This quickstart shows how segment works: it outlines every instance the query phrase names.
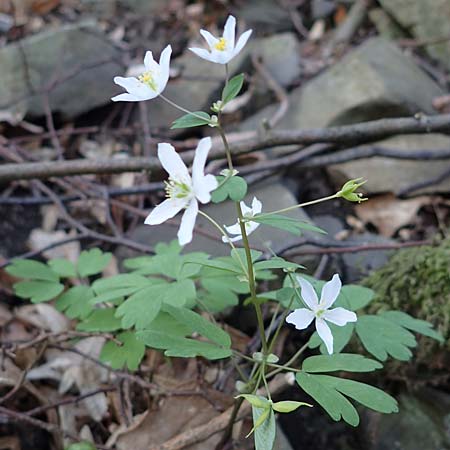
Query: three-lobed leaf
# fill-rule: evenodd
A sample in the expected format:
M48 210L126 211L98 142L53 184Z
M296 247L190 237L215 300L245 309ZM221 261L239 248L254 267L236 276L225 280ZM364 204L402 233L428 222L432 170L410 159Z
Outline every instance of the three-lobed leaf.
M145 354L145 344L136 337L135 333L127 331L116 336L116 339L122 343L122 346L113 341L109 341L105 343L100 354L100 360L109 364L114 369L120 369L126 365L130 371L136 371Z
M52 281L40 280L32 280L30 281L22 281L14 284L14 290L16 295L21 298L29 299L33 303L38 303L48 301L53 299L57 297L64 289L64 285L60 283Z
M82 251L79 257L77 265L77 271L81 277L85 277L98 274L102 272L105 267L109 264L112 258L112 254L103 252L97 248Z
M304 360L302 364L302 370L309 373L342 371L357 372L370 372L382 368L382 364L379 362L357 354L342 354L336 353L331 355L318 355L309 357Z
M320 228L315 226L315 225L292 218L278 214L262 214L254 216L252 220L259 223L269 226L287 231L295 235L301 235L303 231L311 231L322 234L326 234L326 232Z
M216 176L219 185L211 194L211 199L213 203L219 203L229 198L233 201L237 202L242 200L245 196L247 192L248 187L246 182L244 178L237 176L226 177L220 176Z
M39 261L23 259L15 260L14 259L13 263L6 267L6 271L11 275L20 278L28 279L33 280L38 280L55 282L59 282L59 277L57 273L56 273L45 264Z

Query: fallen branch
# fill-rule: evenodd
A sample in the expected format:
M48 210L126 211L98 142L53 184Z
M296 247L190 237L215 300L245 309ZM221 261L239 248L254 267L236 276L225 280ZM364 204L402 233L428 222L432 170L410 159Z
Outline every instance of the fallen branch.
M259 138L255 132L251 138L231 146L232 153L236 156L254 151L267 149L278 146L297 145L308 145L316 143L357 144L379 140L390 136L404 134L423 134L433 132L445 132L450 133L450 114L432 116L418 115L412 118L406 118L384 119L351 125L295 131L271 130L265 138ZM14 180L41 179L71 175L92 174L98 174L160 170L161 166L156 157L132 157L127 159L102 159L92 160L80 159L76 160L10 164L0 165L0 182L9 182ZM210 153L210 158L217 159L225 157L223 146L218 144ZM183 158L186 163L191 163L194 155L194 150L183 152ZM420 152L410 152L408 159L422 159L416 156ZM449 157L447 152L447 156L442 153L441 160ZM440 159L437 153L432 159Z

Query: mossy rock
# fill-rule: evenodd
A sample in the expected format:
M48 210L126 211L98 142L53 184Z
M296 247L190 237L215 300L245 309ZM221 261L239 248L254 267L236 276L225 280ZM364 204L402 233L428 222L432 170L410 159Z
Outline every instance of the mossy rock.
M391 309L403 311L415 317L432 323L443 336L446 341L443 345L424 337L420 337L415 359L416 363L431 369L440 369L450 358L450 237L438 241L435 245L418 247L401 250L394 255L385 266L375 272L363 281L364 285L373 289L376 294L370 308L371 312L376 312Z

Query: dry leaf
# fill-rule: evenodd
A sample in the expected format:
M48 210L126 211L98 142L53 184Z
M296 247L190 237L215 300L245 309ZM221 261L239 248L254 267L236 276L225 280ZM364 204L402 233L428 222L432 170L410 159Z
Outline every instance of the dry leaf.
M23 306L18 309L16 313L17 317L23 321L32 325L40 329L57 333L69 330L70 326L70 322L68 318L55 309L52 305L45 303L40 303L38 304L32 304Z
M418 211L421 207L430 203L430 197L422 196L410 199L402 200L397 199L393 194L385 194L387 195L378 196L356 206L355 210L358 217L366 223L370 223L377 227L380 234L387 237L392 237L400 228L413 223Z
M69 233L61 230L57 231L48 231L38 228L31 231L28 241L28 246L32 251L36 251L46 247L54 243L56 243L72 237L77 234L74 230ZM80 244L78 241L68 242L68 243L51 248L41 253L46 259L60 258L64 258L74 263L77 262L80 252Z

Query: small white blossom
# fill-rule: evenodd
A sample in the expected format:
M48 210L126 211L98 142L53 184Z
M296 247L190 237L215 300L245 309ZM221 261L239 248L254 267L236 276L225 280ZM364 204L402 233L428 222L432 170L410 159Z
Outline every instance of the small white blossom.
M155 207L145 220L145 224L152 225L160 224L173 217L183 209L185 209L177 236L181 246L191 242L196 218L198 211L198 201L206 205L211 199L210 193L219 186L216 179L213 175L204 175L204 168L211 145L211 138L207 137L200 140L196 150L192 168L192 178L185 164L172 145L165 143L158 144L158 156L163 167L169 175L169 180L166 184L166 193L167 199Z
M340 307L329 309L335 302L340 292L342 284L338 274L335 274L332 279L325 284L322 289L320 302L312 285L306 280L298 276L297 279L301 288L301 296L305 304L309 308L302 308L296 309L286 317L286 322L294 325L296 329L302 330L308 327L314 319L317 332L320 337L325 344L329 354L333 354L333 337L327 321L339 326L343 326L350 322L356 322L357 318L355 313Z
M261 213L262 209L262 204L255 196L253 199L251 208L246 205L242 200L240 204L244 219L251 219L257 214ZM227 237L223 236L222 241L226 243L231 242L235 242L241 240L242 238L241 230L239 222L235 224L230 226L224 226L225 230L231 235L236 235L232 237ZM253 221L249 220L249 221L244 222L247 235L249 235L259 227L260 223Z
M172 49L169 44L161 53L159 64L155 62L151 51L146 52L144 60L145 71L137 77L115 77L114 82L128 91L112 98L113 101L130 101L134 102L152 99L160 95L165 88L169 78L170 60Z
M206 41L209 47L209 51L201 48L190 48L190 50L203 59L216 63L222 64L226 64L240 52L247 42L253 30L248 30L241 35L235 44L235 38L236 18L230 15L225 23L223 37L217 38L207 31L203 29L199 31Z

